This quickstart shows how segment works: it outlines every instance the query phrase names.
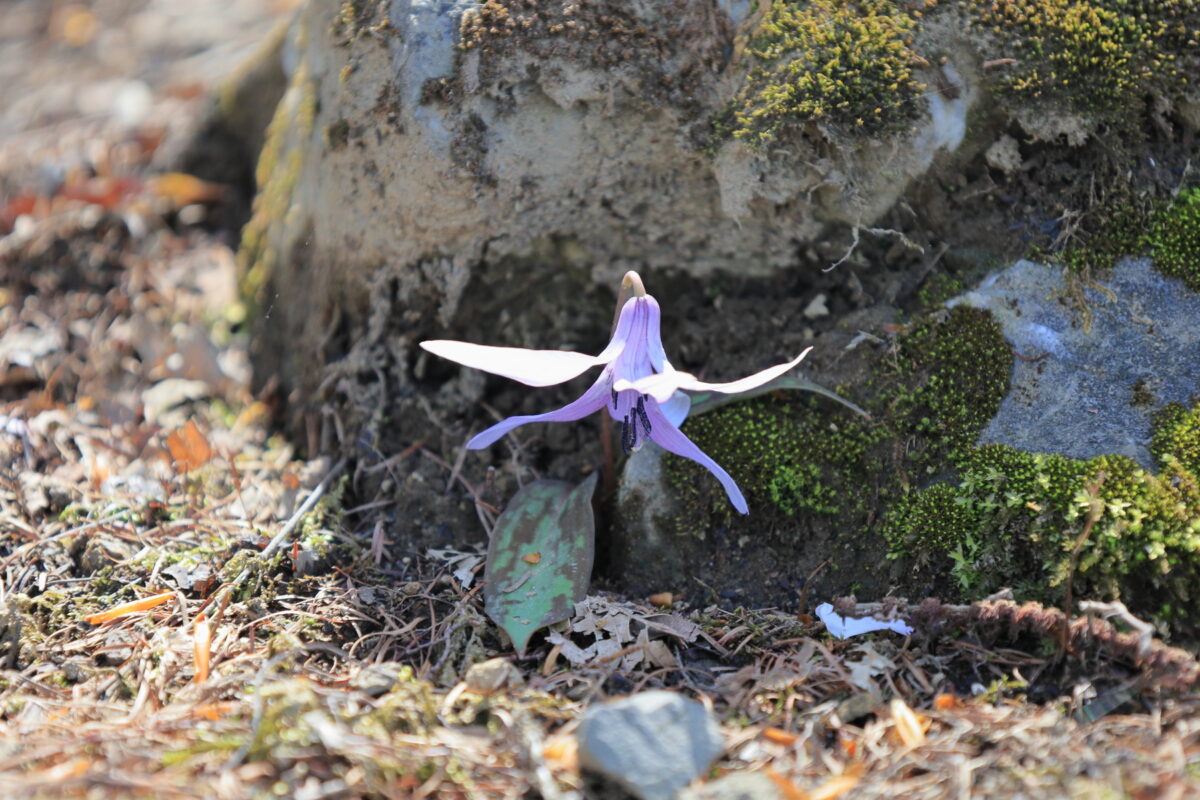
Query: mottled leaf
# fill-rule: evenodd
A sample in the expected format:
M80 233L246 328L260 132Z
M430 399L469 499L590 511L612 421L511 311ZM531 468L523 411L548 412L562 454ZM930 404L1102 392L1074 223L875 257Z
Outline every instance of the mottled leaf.
M484 595L487 614L509 635L516 650L523 654L533 632L553 623L570 617L575 603L586 596L593 562L595 524L590 501L599 475L595 473L577 486L561 481L539 481L526 485L512 500L497 520L490 543L486 562Z
M692 402L690 414L695 415L707 412L731 402L746 400L771 392L781 390L800 390L812 392L836 401L864 417L871 417L868 413L857 405L812 381L797 375L787 374L749 391L733 394L727 394L715 392L699 392L691 393Z

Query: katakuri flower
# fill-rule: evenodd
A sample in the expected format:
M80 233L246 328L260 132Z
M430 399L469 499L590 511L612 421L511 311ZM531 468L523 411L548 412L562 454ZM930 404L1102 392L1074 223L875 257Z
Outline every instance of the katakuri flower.
M637 272L629 271L622 281L622 294L633 293L621 307L611 340L600 354L593 356L575 352L489 346L449 340L430 340L419 343L423 349L451 361L537 387L555 385L574 378L593 366L605 366L594 384L576 400L558 409L543 414L511 416L473 437L466 446L470 449L485 449L516 427L535 422L562 422L578 420L604 408L622 426L622 446L625 451L637 450L647 438L666 450L701 464L720 481L734 507L742 514L748 513L747 503L733 478L679 430L691 406L690 390L734 394L752 390L780 376L797 365L810 350L806 350L791 361L777 365L740 380L724 383L707 383L686 372L674 369L666 357L661 340L659 304L645 292Z

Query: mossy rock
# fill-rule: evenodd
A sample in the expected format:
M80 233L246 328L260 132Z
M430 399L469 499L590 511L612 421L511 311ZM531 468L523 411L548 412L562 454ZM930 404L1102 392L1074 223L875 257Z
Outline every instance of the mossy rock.
M1057 454L1028 452L1003 444L975 443L1007 392L1014 357L989 312L959 306L920 317L866 363L864 383L843 390L873 414L868 421L810 395L788 394L731 404L689 420L683 430L737 479L751 505L749 517L734 513L719 485L695 463L666 456L661 468L666 495L647 513L653 493L627 493L619 517L614 576L632 591L712 589L722 600L785 606L797 602L811 572L819 575L808 589L811 596L900 594L915 598L933 594L945 600L975 600L1007 587L1021 599L1061 605L1070 585L1073 598L1119 599L1186 641L1195 637L1193 619L1200 579L1200 409L1171 405L1157 415L1151 448L1162 466L1157 472L1118 454L1079 459ZM644 469L634 480L648 481Z

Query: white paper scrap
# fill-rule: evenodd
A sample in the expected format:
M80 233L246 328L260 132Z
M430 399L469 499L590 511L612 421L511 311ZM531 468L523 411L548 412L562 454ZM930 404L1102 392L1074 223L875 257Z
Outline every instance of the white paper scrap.
M834 612L833 607L830 603L824 603L815 608L815 614L825 625L830 634L840 639L880 630L891 630L904 636L913 633L913 628L901 620L881 621L870 617L858 618L841 616Z

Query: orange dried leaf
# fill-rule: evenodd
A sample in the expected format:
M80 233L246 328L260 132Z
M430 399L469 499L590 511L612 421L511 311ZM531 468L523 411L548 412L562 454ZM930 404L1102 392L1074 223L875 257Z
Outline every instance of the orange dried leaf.
M579 771L578 742L574 736L559 734L550 737L544 746L542 755L555 769L574 773Z
M201 613L196 618L193 630L194 658L194 682L198 685L205 683L209 676L211 640L211 629L205 613Z
M809 793L796 786L791 780L772 769L768 767L764 772L765 776L774 783L780 794L787 800L811 800Z
M281 477L281 481L285 489L292 490L299 489L301 485L299 477L294 472L284 472Z
M220 719L220 712L215 704L205 704L194 708L191 715L195 718L213 721Z
M209 183L189 174L181 173L167 173L148 180L149 189L155 195L168 199L177 208L197 203L216 203L224 198L225 188L218 184Z
M955 695L951 693L940 693L934 699L934 708L941 711L958 709L964 706L963 702Z
M900 698L894 698L889 705L896 735L906 747L915 747L923 743L925 739L925 732L928 726L927 722L920 717Z
M776 727L767 727L762 733L764 738L769 741L787 746L794 744L799 738L798 734Z
M175 592L165 592L160 594L150 596L118 605L106 611L90 615L84 618L88 623L98 625L126 615L152 609L166 602L175 596Z
M843 734L839 738L839 743L842 750L845 755L850 758L854 757L857 751L857 740Z
M835 800L853 789L860 780L863 770L862 764L858 764L846 769L842 774L831 778L809 793L808 800Z
M173 432L167 437L166 445L177 468L184 473L198 468L209 461L214 453L213 448L193 420L189 420L183 427Z
M541 558L541 554L537 552L524 554L521 558L521 560L530 564L536 564L540 562Z
M662 607L668 607L672 605L674 600L674 595L670 592L662 592L650 595L648 599L651 604Z

